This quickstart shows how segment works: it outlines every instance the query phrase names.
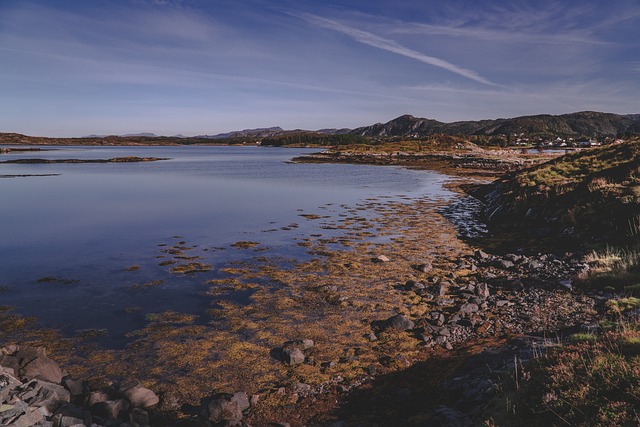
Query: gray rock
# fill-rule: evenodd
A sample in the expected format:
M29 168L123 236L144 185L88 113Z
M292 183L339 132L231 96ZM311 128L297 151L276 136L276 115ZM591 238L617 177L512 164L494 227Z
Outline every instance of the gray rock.
M41 408L26 408L23 414L14 419L9 425L13 427L31 427L39 423L44 420L45 416Z
M128 399L132 407L137 408L148 408L152 406L157 404L159 400L158 396L152 391L138 384L132 387L128 388L123 392L124 396Z
M87 403L90 407L91 406L97 403L104 402L110 400L110 396L107 392L100 390L96 391L91 392L87 398Z
M298 383L294 384L293 388L293 392L298 394L302 396L310 394L312 391L312 387L311 385L298 382Z
M424 263L416 265L413 266L415 270L416 270L423 273L427 273L433 270L433 267L431 263L427 262Z
M390 262L390 260L387 256L383 255L380 255L374 259L378 262L387 263L385 262Z
M484 283L479 283L476 287L475 291L477 295L481 298L488 298L490 295L490 291L488 285L489 284L482 282Z
M443 296L445 295L447 290L447 286L441 283L440 283L429 287L429 293L437 297Z
M386 331L390 330L401 331L409 330L415 327L415 323L405 316L401 314L396 315L391 317L384 321L383 329Z
M306 360L304 353L298 348L287 348L282 351L283 361L287 364L293 366L301 364Z
M211 400L206 409L206 415L208 420L214 423L224 423L227 425L237 425L241 422L243 415L237 400L232 400L230 396L220 396L222 397L215 398Z
M563 288L569 291L572 291L573 287L572 286L572 280L570 279L566 279L568 280L563 280L559 282L559 285Z
M283 344L283 348L285 349L290 348L298 348L304 351L305 350L312 348L315 344L313 340L309 339L296 339L298 340L294 340L288 341Z
M543 264L535 260L531 260L523 264L525 268L529 269L530 270L535 270L539 269L543 267Z
M54 425L57 427L70 427L78 425L85 426L84 420L76 417L61 415L54 417Z
M471 303L466 303L461 306L459 312L462 314L471 314L479 311L479 308L477 304Z
M82 382L66 377L62 380L62 385L70 392L72 396L78 396L84 393L84 386Z
M14 346L3 347L0 351L0 365L14 370L16 377L22 380L38 379L53 383L59 384L62 379L62 372L59 366L53 361L46 356L46 350L41 347Z
M485 260L491 257L490 256L490 255L485 252L481 250L477 250L474 255L476 259L481 260Z
M231 400L237 402L239 407L241 411L245 411L251 407L251 402L250 404L249 398L246 393L242 391L237 392L232 395Z
M514 267L514 263L512 261L505 259L500 259L493 262L493 266L500 269L509 269L513 267Z

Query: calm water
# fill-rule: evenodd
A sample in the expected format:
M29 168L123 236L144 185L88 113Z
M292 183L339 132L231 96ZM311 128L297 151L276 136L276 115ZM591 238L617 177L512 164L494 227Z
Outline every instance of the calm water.
M123 333L141 327L145 313L169 310L200 314L203 322L211 300L199 294L208 287L202 282L219 276L216 270L232 261L249 260L258 255L274 255L300 259L306 256L303 248L296 245L296 240L315 233L328 235L332 232L321 228L322 220L306 220L301 214L339 215L345 213L340 205L353 206L371 197L451 197L441 186L447 177L440 174L396 168L358 165L292 164L286 162L292 157L317 150L250 147L67 147L38 152L0 155L0 160L16 158L68 158L103 159L126 156L167 157L171 160L147 163L85 164L0 165L0 175L60 174L56 176L0 178L0 305L16 306L20 313L37 316L43 324L60 328L67 332L90 328L107 328L114 343L122 339ZM172 245L182 240L189 246L198 245L193 254L215 267L212 272L177 276L158 264L162 244ZM231 243L248 240L261 243L262 252L232 248ZM130 286L162 279L164 284L133 292ZM71 283L37 281L46 276L68 279ZM124 314L124 307L141 308L138 315ZM140 265L139 271L125 271L131 265Z

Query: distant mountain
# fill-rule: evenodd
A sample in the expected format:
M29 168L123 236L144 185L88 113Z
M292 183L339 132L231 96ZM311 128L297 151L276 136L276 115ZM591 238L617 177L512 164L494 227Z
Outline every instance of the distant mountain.
M286 130L278 126L275 127L248 129L212 135L200 135L195 137L200 138L221 139L234 138L265 138L296 133L314 133L335 135L342 134L347 134L351 132L351 129L345 128L338 129L334 128L321 129L316 131L312 131L300 129Z
M93 134L81 137L84 138L103 138L115 136L122 137L155 137L159 136L154 133L138 133L134 134L114 135L101 135Z
M275 136L287 132L277 125L276 127L262 128L249 129L245 129L240 131L234 131L226 133L222 133L213 135L201 135L195 137L199 138L221 139L228 138L240 138L244 137L251 138L258 138Z
M450 123L444 123L433 119L419 118L409 115L401 116L384 124L380 123L355 129L350 132L362 136L375 137L398 136L402 137L417 136L426 136L435 134L458 135L480 135L537 134L544 134L568 136L614 136L624 133L640 133L640 114L622 115L607 113L585 111L555 116L551 115L541 115L525 116L507 119L501 118L492 120L470 121L462 121Z

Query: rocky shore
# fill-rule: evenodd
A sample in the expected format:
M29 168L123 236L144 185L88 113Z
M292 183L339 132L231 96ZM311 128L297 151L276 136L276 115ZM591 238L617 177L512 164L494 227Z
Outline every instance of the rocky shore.
M461 239L457 227L467 224L452 224L451 201L417 200L398 202L372 200L347 209L339 220L325 220L323 215L306 215L307 220L323 221L324 228L343 231L339 237L310 236L297 243L307 248L312 260L288 262L262 255L250 263L227 268L228 278L207 281L207 294L215 303L209 324L195 324L193 317L172 312L160 313L135 334L136 339L123 351L109 351L82 340L67 348L55 347L55 354L81 382L74 381L38 349L12 345L3 349L0 421L21 426L134 425L247 425L313 426L477 425L490 419L499 394L499 378L572 333L596 330L599 321L606 318L607 293L584 291L573 280L590 269L582 253L533 251L523 242L508 253L483 244L484 238ZM234 304L217 296L247 288L252 291L248 304ZM133 387L149 399L142 404L126 394ZM17 327L2 339L15 339L23 332ZM393 155L379 160L384 162L408 159ZM469 209L457 197L454 209ZM257 243L236 250L255 251ZM75 355L78 346L85 346L84 356ZM53 341L40 339L35 344L49 346ZM182 252L193 248L181 241ZM369 241L374 229L378 242ZM375 213L363 218L362 211Z
M472 174L495 175L516 170L539 163L541 158L550 158L551 154L541 155L522 155L519 150L496 150L492 152L473 147L476 150L452 150L428 152L414 152L393 151L387 152L373 151L369 153L363 152L344 151L333 149L294 158L291 162L308 163L338 163L384 165L391 165L441 170L455 175L462 174L468 175Z

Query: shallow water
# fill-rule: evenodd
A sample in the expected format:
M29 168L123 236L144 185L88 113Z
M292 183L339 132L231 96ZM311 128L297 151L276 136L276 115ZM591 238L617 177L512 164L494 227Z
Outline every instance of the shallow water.
M204 281L221 276L218 269L235 261L250 261L257 256L278 256L302 260L308 256L296 241L312 234L335 235L340 231L322 228L324 219L307 219L301 214L316 214L335 218L345 213L344 205L353 206L371 197L386 200L405 200L418 197L447 198L453 196L441 186L449 177L437 173L378 166L334 164L287 164L291 157L318 150L251 147L57 147L46 151L2 154L0 160L17 158L100 159L128 156L167 157L171 160L145 163L91 164L0 164L0 175L60 174L56 176L32 176L0 180L0 305L16 306L19 313L37 316L44 325L59 328L67 333L90 328L106 328L112 344L124 343L123 334L144 325L146 313L168 310L197 314L204 323L211 299L200 294L207 289ZM194 249L184 251L186 255L201 256L197 261L214 265L211 272L178 275L170 273L170 266L158 266L159 262L169 258L161 251L178 243ZM229 246L238 241L260 242L255 248L241 249ZM155 280L164 281L159 285L135 289L131 287ZM246 299L250 293L242 292L227 296L236 300ZM124 314L127 307L136 307L135 313ZM60 280L38 281L50 276ZM134 271L126 271L132 265L140 266Z

